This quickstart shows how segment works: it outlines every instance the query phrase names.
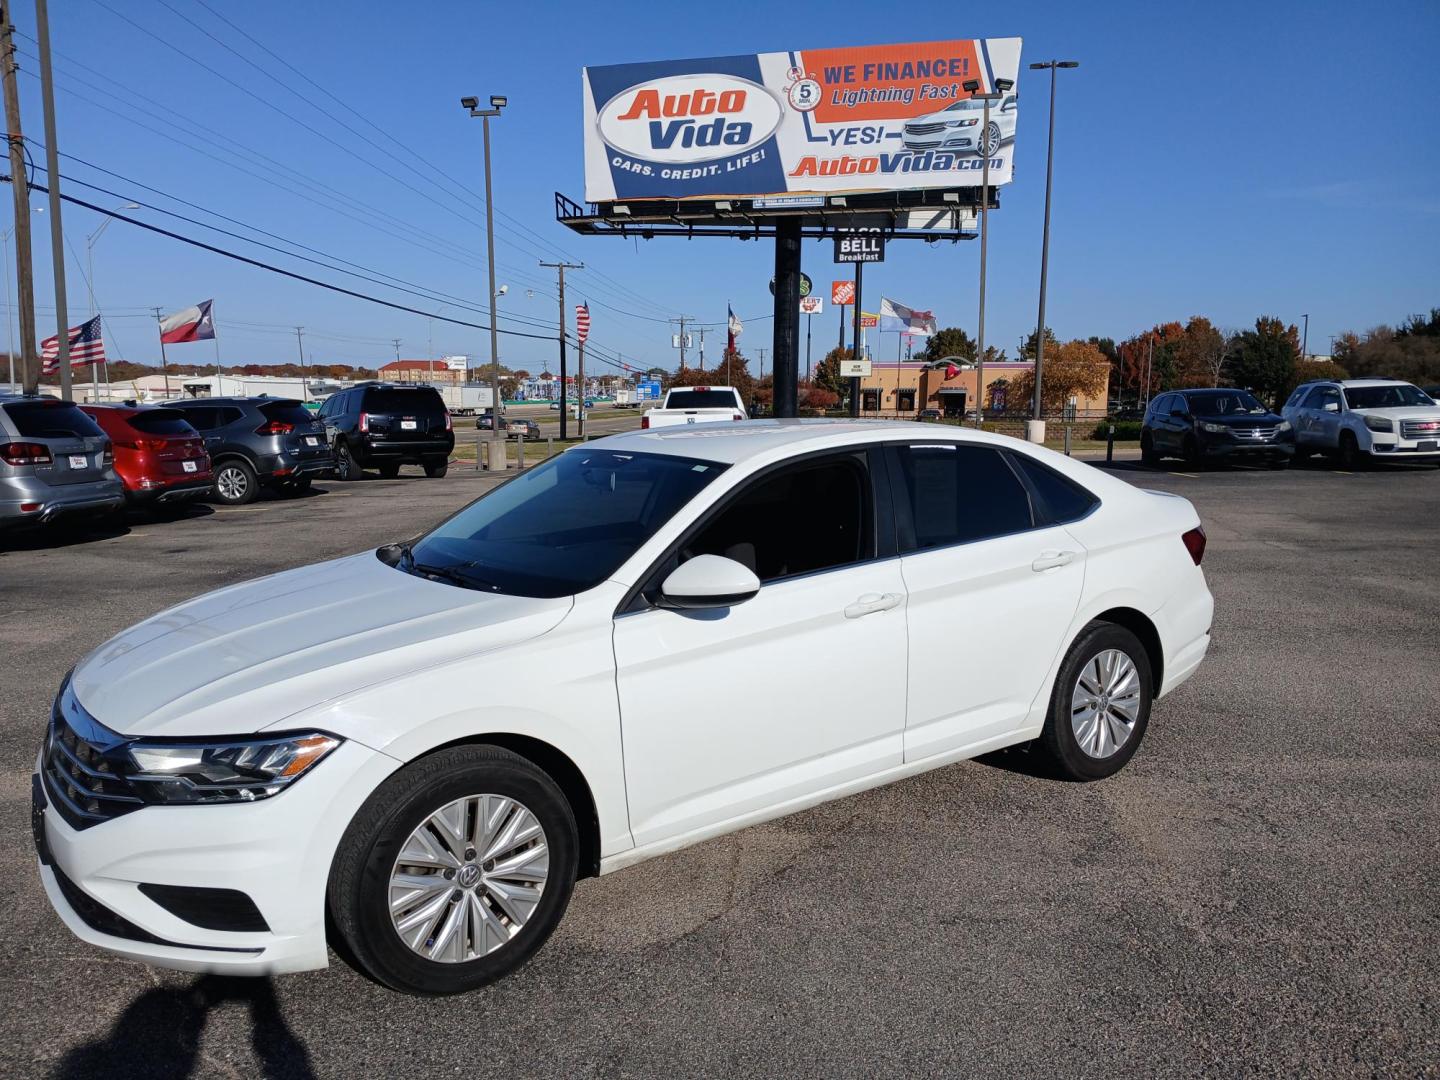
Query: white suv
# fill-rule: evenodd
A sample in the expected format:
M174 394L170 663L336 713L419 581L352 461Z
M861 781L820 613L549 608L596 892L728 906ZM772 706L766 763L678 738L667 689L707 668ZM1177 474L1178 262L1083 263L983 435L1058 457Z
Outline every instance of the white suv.
M1370 460L1421 460L1440 464L1440 404L1413 384L1384 378L1308 382L1296 388L1282 409L1282 416L1293 425L1298 452L1333 454L1342 465L1350 468Z

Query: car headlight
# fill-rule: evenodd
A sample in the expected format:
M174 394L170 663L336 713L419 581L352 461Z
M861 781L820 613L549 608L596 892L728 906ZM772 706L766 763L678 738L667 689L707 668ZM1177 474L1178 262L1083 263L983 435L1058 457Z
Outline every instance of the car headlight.
M1363 416L1364 423L1370 430L1378 432L1392 432L1394 428L1392 420L1386 418L1371 416Z
M139 739L125 747L136 770L126 778L155 802L179 804L246 802L271 797L299 779L341 744L342 740L326 733L313 731L278 735L267 738L182 742L147 742Z
M1290 422L1283 419L1277 426L1276 429L1277 433L1283 433L1291 430L1292 426Z
M978 118L971 118L947 121L948 126L957 128L962 127L968 127L975 126L978 122Z
M1213 423L1205 422L1200 425L1203 431L1209 433L1220 434L1225 433L1228 429L1225 425Z

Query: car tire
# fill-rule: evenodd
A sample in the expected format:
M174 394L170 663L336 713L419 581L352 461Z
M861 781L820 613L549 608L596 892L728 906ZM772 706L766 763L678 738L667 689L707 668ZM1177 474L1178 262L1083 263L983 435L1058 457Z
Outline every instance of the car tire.
M386 463L378 466L378 470L382 478L390 479L397 478L401 466L397 463Z
M1092 622L1084 628L1063 659L1053 688L1050 709L1038 743L1064 778L1080 781L1104 779L1119 771L1134 755L1147 729L1153 693L1150 659L1138 638L1129 630L1114 623ZM1085 704L1089 702L1103 702L1103 708Z
M347 444L342 442L336 447L336 477L344 483L361 479L363 474L359 465L356 461Z
M214 499L224 505L241 505L250 503L258 496L259 486L255 470L243 459L236 458L223 461L214 469Z
M1142 432L1141 441L1141 463L1148 467L1156 467L1160 460L1160 456L1155 450L1152 437L1149 432Z
M1204 467L1204 459L1196 439L1192 436L1187 436L1183 445L1183 457L1188 468L1199 469Z
M442 478L447 474L448 468L448 460L439 460L441 461L427 462L424 463L424 469L425 473L428 478Z
M1364 467L1365 462L1358 446L1358 442L1354 434L1349 431L1341 431L1339 438L1336 462L1340 468L1353 471Z
M497 746L475 745L442 750L405 767L382 783L352 820L333 860L326 897L333 924L355 961L376 980L398 991L420 995L449 995L488 985L519 967L543 945L566 911L578 868L578 837L573 812L563 792L545 772L528 760ZM508 875L496 873L497 859L512 870ZM446 820L460 826L459 833L443 831ZM487 830L485 816L497 818Z
M1285 470L1291 465L1291 458L1287 457L1278 457L1270 460L1269 465L1272 470Z

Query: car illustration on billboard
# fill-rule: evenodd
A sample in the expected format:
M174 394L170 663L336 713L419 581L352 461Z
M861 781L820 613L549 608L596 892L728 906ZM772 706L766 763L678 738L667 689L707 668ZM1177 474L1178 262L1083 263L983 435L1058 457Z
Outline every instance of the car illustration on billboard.
M595 203L650 199L754 198L977 187L988 159L990 185L1002 186L1011 180L1020 38L1001 38L822 49L588 67L583 71L585 183L586 200ZM1003 86L1006 95L994 105L988 127L964 86L971 81L987 94Z
M1011 93L991 105L988 128L985 125L984 102L968 98L957 102L940 111L906 122L903 131L903 141L906 148L915 152L942 149L994 156L1003 144L1011 142L1015 137L1018 95Z

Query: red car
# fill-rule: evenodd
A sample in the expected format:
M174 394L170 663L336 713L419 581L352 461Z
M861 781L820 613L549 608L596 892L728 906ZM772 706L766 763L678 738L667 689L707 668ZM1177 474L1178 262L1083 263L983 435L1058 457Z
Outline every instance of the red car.
M178 410L156 407L86 405L79 407L95 421L110 438L114 447L114 467L123 482L127 506L175 506L207 495L212 491L213 478L210 458L204 448L203 439Z

